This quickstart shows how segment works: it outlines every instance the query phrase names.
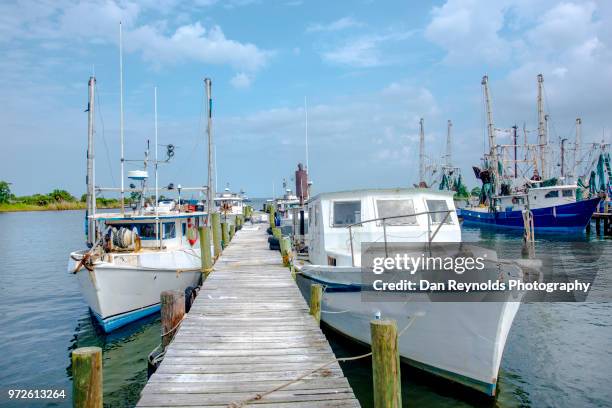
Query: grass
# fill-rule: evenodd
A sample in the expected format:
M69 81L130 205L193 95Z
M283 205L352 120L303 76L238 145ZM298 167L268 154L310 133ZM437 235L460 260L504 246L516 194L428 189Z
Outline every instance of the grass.
M10 212L33 211L51 211L74 210L85 209L87 204L77 201L74 202L62 201L60 202L51 203L44 205L40 205L20 203L16 203L0 204L0 212ZM118 208L119 204L115 205L111 205L100 207L98 208Z

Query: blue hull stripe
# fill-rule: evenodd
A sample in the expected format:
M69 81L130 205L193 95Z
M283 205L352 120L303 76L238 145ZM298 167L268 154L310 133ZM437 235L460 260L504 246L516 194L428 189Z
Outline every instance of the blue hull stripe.
M128 312L117 315L104 319L99 315L92 311L92 312L100 326L101 326L105 333L109 333L130 323L155 313L160 311L160 304L154 304L154 305Z
M599 202L600 198L595 198L574 203L561 205L554 207L539 208L532 210L534 218L534 227L536 231L548 231L552 232L561 231L567 231L580 232L584 230L597 206ZM512 211L489 212L477 211L466 209L458 209L458 215L462 217L464 225L476 225L516 229L524 229L522 212L520 210Z

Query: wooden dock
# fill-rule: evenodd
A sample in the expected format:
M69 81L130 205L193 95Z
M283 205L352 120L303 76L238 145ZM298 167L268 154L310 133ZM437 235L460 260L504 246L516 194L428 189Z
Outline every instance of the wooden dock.
M236 234L215 265L214 270L205 282L189 313L185 317L161 364L143 389L137 407L235 407L255 405L259 407L360 407L338 363L334 362L299 381L291 382L335 359L330 346L315 320L309 313L309 309L288 269L283 267L280 253L268 249L266 224L247 225ZM269 392L290 382L278 391Z

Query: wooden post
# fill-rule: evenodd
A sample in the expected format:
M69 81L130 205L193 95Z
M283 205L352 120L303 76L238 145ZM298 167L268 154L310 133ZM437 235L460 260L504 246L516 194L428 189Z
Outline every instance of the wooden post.
M280 241L280 246L283 263L284 266L289 267L290 265L291 246L291 242L289 237L282 237Z
M278 227L273 227L272 230L273 236L279 240L279 244L280 246L280 241L282 237L280 228Z
M232 225L229 225L229 235L230 241L232 240L235 234L236 230L236 226L234 224L230 224Z
M222 251L221 238L220 213L213 213L211 217L211 222L213 241L214 249L214 253L215 259L219 257Z
M185 311L185 296L184 292L178 291L163 291L161 294L161 320L162 342L162 347L165 347L169 345L177 330L177 326L183 318Z
M210 241L210 228L203 226L199 226L199 233L201 254L201 272L207 276L212 270L211 242Z
M75 349L72 354L73 399L73 407L84 408L102 408L103 404L102 349L99 347L84 347Z
M372 320L370 323L371 332L373 381L374 405L375 408L402 407L401 390L401 379L397 329L395 321L391 320Z
M312 315L318 323L320 323L321 311L322 287L322 285L318 284L312 284L310 289L310 315Z
M222 221L221 226L222 247L224 249L228 246L229 242L229 231L228 227L227 222L223 222Z
M275 213L275 209L273 204L270 204L268 208L269 208L269 220L270 228L274 228L275 226L275 216L274 218Z

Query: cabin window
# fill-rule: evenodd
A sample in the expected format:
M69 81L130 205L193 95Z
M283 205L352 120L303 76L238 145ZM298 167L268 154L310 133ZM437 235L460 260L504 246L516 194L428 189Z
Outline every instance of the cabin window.
M446 218L445 224L452 224L452 219L449 213L441 212L449 210L448 205L446 200L426 200L427 207L429 211L435 213L429 214L430 219L433 224L440 223Z
M565 197L573 197L573 190L567 189L563 190L562 191L562 196Z
M175 238L176 236L176 224L173 222L165 222L167 223L163 223L163 239L168 239Z
M554 198L559 197L559 192L558 190L554 190L547 193L546 192L545 198Z
M333 203L333 226L340 226L349 225L357 223L361 221L361 201L338 201Z
M378 218L395 217L402 215L415 214L413 200L409 199L394 199L392 200L376 200L376 204L378 213ZM417 221L415 216L405 216L407 217L402 217L385 220L385 225L391 226L398 225L416 225ZM378 225L382 225L382 221L380 221Z

